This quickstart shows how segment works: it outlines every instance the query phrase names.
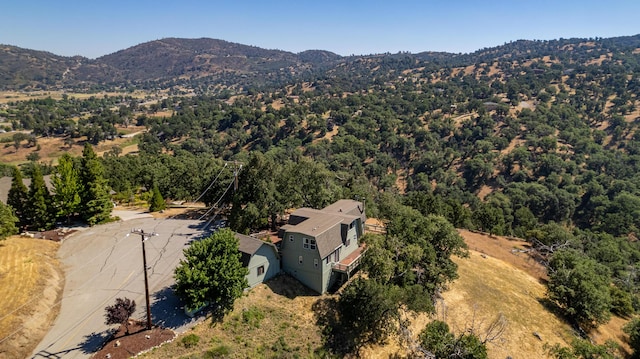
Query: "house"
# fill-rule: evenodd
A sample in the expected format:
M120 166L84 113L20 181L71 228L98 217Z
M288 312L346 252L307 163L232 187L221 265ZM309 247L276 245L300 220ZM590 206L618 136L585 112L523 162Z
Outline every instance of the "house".
M235 235L239 242L239 250L241 253L241 260L243 265L248 268L247 281L250 288L255 286L277 275L281 271L280 264L280 259L277 248L274 244L252 237L236 233Z
M366 220L363 203L352 200L340 200L322 209L300 208L291 213L288 223L280 229L281 238L280 247L282 270L298 280L306 286L321 294L327 292L335 283L349 278L360 262L361 256L365 249L364 245L360 246L358 242L364 233L364 224Z

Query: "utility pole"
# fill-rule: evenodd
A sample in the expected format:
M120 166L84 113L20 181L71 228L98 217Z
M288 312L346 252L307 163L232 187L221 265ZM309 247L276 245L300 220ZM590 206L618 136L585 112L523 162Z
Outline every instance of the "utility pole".
M147 268L146 259L145 242L149 237L153 236L157 236L158 234L154 232L149 233L145 233L143 229L132 229L130 233L139 234L141 237L143 260L145 287L146 310L147 318L147 329L150 330L152 326L151 318L150 303L149 289L148 282Z

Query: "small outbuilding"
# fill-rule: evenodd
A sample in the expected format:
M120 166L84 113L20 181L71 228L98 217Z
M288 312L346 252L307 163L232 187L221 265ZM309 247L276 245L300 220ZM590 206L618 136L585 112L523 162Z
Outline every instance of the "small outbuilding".
M248 269L247 280L249 288L253 287L264 282L280 273L280 259L277 248L274 244L249 236L236 233L239 243L239 250L241 253L241 260L244 266Z

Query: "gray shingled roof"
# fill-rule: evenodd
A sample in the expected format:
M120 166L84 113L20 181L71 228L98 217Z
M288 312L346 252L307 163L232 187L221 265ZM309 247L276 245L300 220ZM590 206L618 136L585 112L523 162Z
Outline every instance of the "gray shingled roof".
M349 200L341 200L321 210L306 208L301 208L294 211L290 216L295 217L308 218L295 225L288 225L285 231L294 232L316 238L316 242L320 256L323 258L331 253L342 244L342 237L341 224L347 225L361 217L347 213L350 212L361 213L358 209L358 205L363 206L360 202Z
M7 203L8 193L11 187L11 182L12 184L13 177L6 176L4 177L0 177L0 201L6 204ZM51 181L51 176L47 174L44 178L45 184L51 193L53 188ZM23 182L28 189L31 182L31 178L23 178Z

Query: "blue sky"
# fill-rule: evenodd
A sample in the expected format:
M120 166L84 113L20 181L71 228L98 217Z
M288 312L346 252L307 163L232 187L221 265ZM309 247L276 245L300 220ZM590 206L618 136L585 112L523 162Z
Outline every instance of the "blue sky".
M324 49L343 55L406 51L414 52L429 51L469 52L519 39L544 40L577 37L606 37L640 34L640 0L602 0L546 0L526 1L426 0L364 1L360 0L236 1L176 0L108 0L2 0L0 15L0 44L7 44L69 56L78 55L94 58L145 42L168 37L200 38L208 37L267 48L298 52L310 49Z

